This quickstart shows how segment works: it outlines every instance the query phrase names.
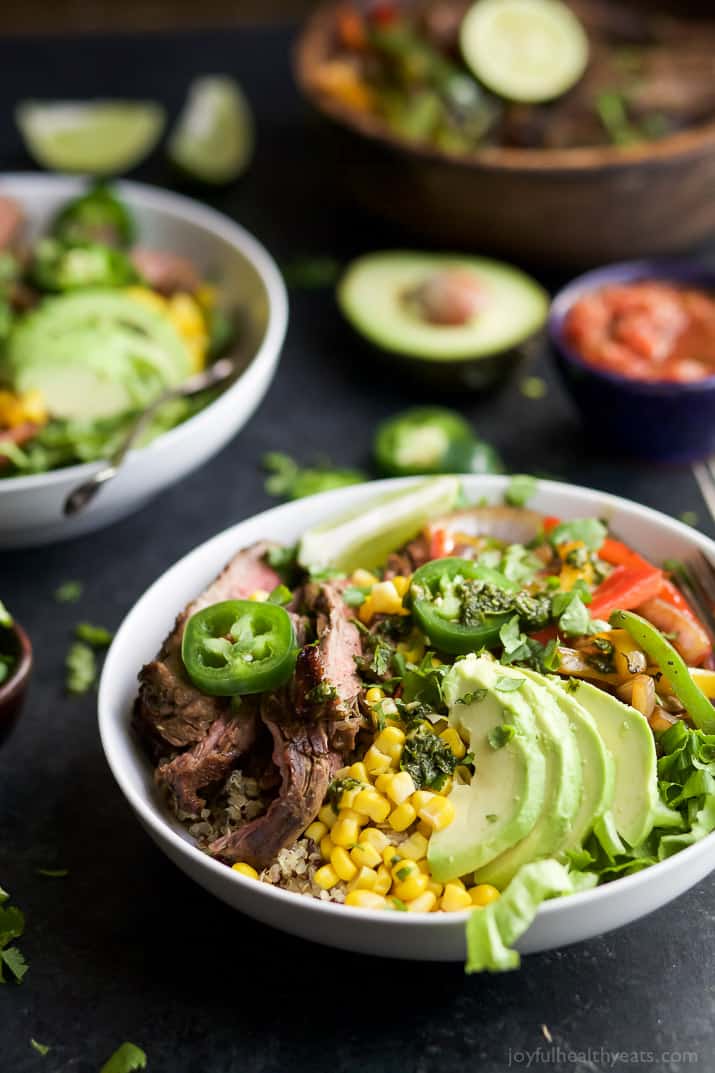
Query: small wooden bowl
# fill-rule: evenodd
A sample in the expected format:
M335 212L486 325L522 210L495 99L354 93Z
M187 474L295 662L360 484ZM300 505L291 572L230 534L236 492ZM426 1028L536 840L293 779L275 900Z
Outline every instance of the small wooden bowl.
M0 685L0 746L8 736L20 714L32 669L32 647L29 637L21 626L15 623L9 631L11 638L10 653L16 657L17 662L9 678Z
M316 70L333 55L338 5L331 3L318 9L305 25L293 51L296 83L313 106L333 123L336 181L346 180L354 196L372 212L410 229L422 240L464 249L492 250L530 263L587 266L615 260L681 251L715 233L715 120L650 143L624 148L613 146L556 150L488 147L468 155L452 155L437 148L409 143L393 135L378 117L356 112L325 95L317 85Z

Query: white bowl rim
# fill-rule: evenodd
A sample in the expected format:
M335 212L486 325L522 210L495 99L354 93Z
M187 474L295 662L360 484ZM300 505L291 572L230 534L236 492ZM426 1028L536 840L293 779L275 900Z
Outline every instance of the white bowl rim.
M109 683L112 667L111 646L101 676L98 694L99 731L106 760L120 789L145 826L161 840L168 840L178 855L195 863L217 877L256 889L256 882L212 858L174 831L153 807L145 802L124 777L121 764L115 763L110 739L112 719L112 710L109 699ZM349 504L349 493L368 484L375 487L375 495L405 486L423 479L412 477L365 482L355 487L330 491L270 508L224 529L186 554L155 580L127 613L115 636L119 637L138 606L173 571L180 573L193 557L204 553L208 545L219 542L249 522L271 521L300 510L303 504L325 501L327 514ZM615 891L619 893L634 892L647 883L677 869L683 860L693 860L715 846L715 831L703 839L666 859L632 874L593 888L546 901L538 910L539 917L556 915L565 905L586 910L597 901L604 901ZM378 918L380 925L409 926L419 923L437 928L448 928L458 922L466 923L471 909L448 913L389 913L386 920L374 911L313 898L266 883L260 883L261 895L284 904L287 910L300 898L307 909L341 916L348 909L357 919L374 924ZM715 541L689 526L658 511L614 494L564 482L538 479L538 489L557 494L576 492L598 498L600 506L622 507L641 515L644 519L686 538L715 561ZM478 481L486 494L502 491L508 482L509 476L479 475L462 475L461 480Z
M245 256L260 277L266 289L268 308L266 330L260 345L237 379L211 403L185 421L163 433L145 446L131 451L127 460L148 452L156 453L171 450L175 440L223 400L231 398L249 372L265 362L277 361L288 326L288 297L284 281L276 263L263 244L241 225L222 213L191 198L150 184L127 180L114 180L110 186L148 209L171 211L199 227L219 234ZM19 492L69 481L79 483L103 464L102 459L28 475L0 479L0 495L5 491ZM3 172L0 176L0 193L3 187L21 183L31 187L54 186L60 194L64 188L69 198L90 181L92 177L26 172Z

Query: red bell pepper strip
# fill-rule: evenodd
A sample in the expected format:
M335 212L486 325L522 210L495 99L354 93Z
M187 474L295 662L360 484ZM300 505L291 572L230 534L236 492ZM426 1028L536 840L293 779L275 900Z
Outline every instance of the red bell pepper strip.
M595 590L589 609L592 618L607 619L614 610L631 610L659 594L663 579L662 571L646 563L647 570L634 566L617 565L610 575Z
M693 610L688 601L680 590L675 584L666 577L664 577L661 588L657 595L661 599L670 604L689 618L707 633L706 629L701 621Z
M429 554L430 560L444 558L452 555L455 545L454 537L447 528L428 527L427 533L429 542Z

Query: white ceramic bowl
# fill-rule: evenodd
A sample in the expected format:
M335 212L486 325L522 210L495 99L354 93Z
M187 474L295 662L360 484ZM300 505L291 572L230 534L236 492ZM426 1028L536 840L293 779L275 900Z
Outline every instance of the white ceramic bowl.
M270 255L247 231L226 217L187 198L137 183L121 182L115 186L135 217L140 244L189 256L207 278L215 280L228 299L227 306L239 310L250 359L243 373L206 409L129 456L119 476L106 487L82 513L69 519L62 515L66 494L100 468L102 463L77 465L43 474L0 480L0 548L36 545L69 538L105 525L137 508L215 454L239 431L260 403L274 375L287 326L288 302L282 278ZM29 218L29 235L42 234L60 205L86 188L86 180L42 174L8 174L0 176L0 194L15 197L23 206Z
M294 934L332 946L379 955L424 960L464 960L466 914L399 914L353 909L294 894L246 878L203 854L166 808L153 783L151 767L129 730L129 714L137 689L136 674L143 663L152 658L173 623L177 611L206 586L236 550L262 537L293 544L306 527L382 491L409 483L401 480L368 484L327 493L275 508L230 528L193 551L165 573L134 606L119 629L106 660L99 691L99 722L104 751L118 784L144 827L163 852L194 880L228 904L265 923ZM715 869L715 838L715 834L655 866L602 887L546 903L517 947L525 953L550 949L589 938L633 921L670 901ZM619 536L656 562L670 556L685 559L698 548L715 558L715 544L688 527L654 511L608 494L543 480L531 507L565 518L589 515L608 518ZM463 479L469 497L500 501L507 478L470 476Z

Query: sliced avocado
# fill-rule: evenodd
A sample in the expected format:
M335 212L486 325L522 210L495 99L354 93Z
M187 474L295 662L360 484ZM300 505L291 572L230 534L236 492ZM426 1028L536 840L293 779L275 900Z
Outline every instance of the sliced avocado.
M541 748L546 760L546 789L543 807L534 825L527 835L505 852L475 872L475 882L487 882L503 890L522 866L537 860L553 856L565 842L580 808L582 793L582 769L580 752L568 718L551 695L539 682L526 677L520 669L498 665L492 677L499 699L505 696L532 710L536 721ZM499 692L508 682L519 686L512 692Z
M615 783L615 767L614 762L599 733L592 715L570 694L563 691L558 682L529 669L520 669L520 673L539 684L549 692L567 718L580 753L582 777L582 790L580 807L560 848L563 851L579 846L592 828L596 818L604 814L612 805Z
M500 665L487 658L470 655L457 662L445 677L444 693L450 708L450 722L468 737L475 764L475 774L470 785L455 784L449 795L457 813L453 822L442 831L434 833L429 841L428 858L432 874L437 881L444 882L472 871L502 853L528 834L536 822L544 802L546 763L540 744L536 721L527 703L514 692L500 694L493 688L501 672Z
M543 327L548 309L548 296L538 283L511 265L484 258L405 251L383 251L363 256L351 263L338 285L337 298L341 310L354 329L372 345L400 360L423 380L430 380L438 386L452 389L460 384L469 388L485 387L507 372L518 358L516 348ZM482 288L483 298L475 312L463 323L435 323L422 316L413 297L426 282L446 269L470 273Z
M94 289L47 299L34 311L22 319L13 330L0 360L0 377L19 391L40 390L53 417L90 419L111 416L126 410L144 406L164 387L179 384L191 374L190 355L183 341L169 320L121 291L106 289Z
M633 847L640 844L652 830L659 799L657 780L657 760L654 739L647 721L640 712L587 682L579 681L574 693L570 693L593 717L601 737L615 763L615 788L612 809L617 834ZM566 684L558 686L566 691Z

